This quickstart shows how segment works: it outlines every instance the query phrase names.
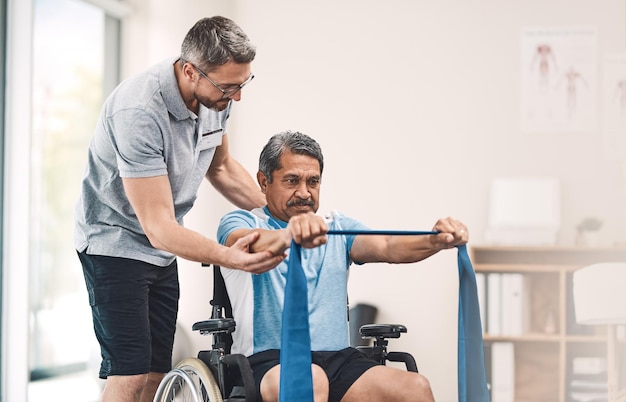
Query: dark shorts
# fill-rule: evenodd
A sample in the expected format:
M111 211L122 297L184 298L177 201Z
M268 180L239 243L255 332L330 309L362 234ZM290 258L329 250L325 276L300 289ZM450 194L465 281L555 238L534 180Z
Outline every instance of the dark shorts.
M364 372L373 367L381 364L366 357L364 354L353 348L346 348L336 352L312 352L312 362L322 368L326 373L329 379L329 402L339 402L351 386ZM262 402L260 391L260 382L264 375L273 367L279 364L280 358L280 351L275 349L254 354L248 358L252 369L256 384L258 397L257 401Z
M105 378L110 375L133 375L151 372L167 373L171 368L172 351L178 310L179 286L176 260L166 268L131 259L86 254L86 252L78 253L82 265L91 307L95 333L101 348L102 361L99 376Z

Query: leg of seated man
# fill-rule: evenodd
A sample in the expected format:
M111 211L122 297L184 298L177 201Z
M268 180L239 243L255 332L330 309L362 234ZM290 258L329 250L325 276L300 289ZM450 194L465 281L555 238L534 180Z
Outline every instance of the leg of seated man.
M277 402L280 382L280 365L276 365L263 376L260 386L261 390L260 390L263 402ZM324 402L328 401L329 383L328 379L322 368L315 364L312 364L312 376L313 380L314 402Z
M428 380L420 374L386 366L377 366L369 369L354 382L341 400L341 402L363 402L374 401L397 402L407 401L432 402L434 399Z

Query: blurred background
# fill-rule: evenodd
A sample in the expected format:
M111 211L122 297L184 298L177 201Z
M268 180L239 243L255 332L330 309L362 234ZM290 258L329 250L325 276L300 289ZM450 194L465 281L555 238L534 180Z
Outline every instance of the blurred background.
M381 1L193 0L2 0L3 147L2 340L2 401L51 400L96 401L101 384L97 379L97 352L80 265L72 246L72 216L92 131L104 98L119 81L179 52L186 31L201 17L224 14L237 22L257 46L257 57L252 66L255 78L235 107L228 127L232 153L254 176L261 148L272 134L288 129L301 131L317 139L326 154L320 213L338 210L376 229L430 230L438 218L452 216L468 224L471 246L502 242L582 248L578 228L586 218L601 222L590 247L624 247L626 235L626 0L533 0L506 2L493 0ZM456 337L458 285L455 250L448 250L418 264L391 266L380 264L352 267L350 282L350 302L377 305L379 322L404 323L410 331L392 346L415 354L420 370L430 379L437 401L456 400ZM180 261L182 291L176 353L182 357L210 346L210 340L190 332L191 325L210 316L211 273L194 262ZM556 191L546 193L541 187L514 187L517 208L526 216L548 216L537 224L542 236L521 239L494 231L494 204L504 196L493 188L498 179L551 180ZM220 217L233 208L206 183L201 189L196 206L186 218L186 225L213 238Z

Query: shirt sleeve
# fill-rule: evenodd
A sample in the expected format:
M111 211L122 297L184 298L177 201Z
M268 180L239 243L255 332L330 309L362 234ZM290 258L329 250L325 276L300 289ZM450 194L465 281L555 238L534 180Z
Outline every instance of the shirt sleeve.
M332 219L331 226L336 230L369 230L369 227L357 220L346 216L339 212L333 211L332 214ZM343 235L346 240L346 249L349 256L356 235ZM354 262L358 264L358 262Z
M236 210L225 215L220 221L217 232L217 239L220 244L224 245L232 232L238 229L243 229L241 228L249 229L258 227L257 223L257 219L251 212L244 210Z
M167 168L164 155L164 143L162 131L155 120L144 111L137 109L125 109L114 114L107 122L110 139L115 150L118 168L122 177L147 177L167 174Z

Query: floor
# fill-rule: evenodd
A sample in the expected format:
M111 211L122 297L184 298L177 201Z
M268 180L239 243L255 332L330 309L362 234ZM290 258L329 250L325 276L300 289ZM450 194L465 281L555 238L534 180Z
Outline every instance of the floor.
M97 378L90 372L82 372L50 379L42 380L29 383L28 394L28 402L42 401L57 402L94 402L98 401L101 391L101 380Z

